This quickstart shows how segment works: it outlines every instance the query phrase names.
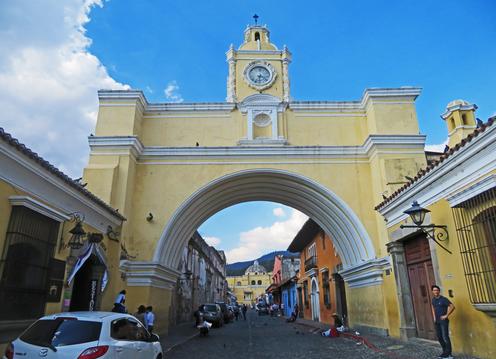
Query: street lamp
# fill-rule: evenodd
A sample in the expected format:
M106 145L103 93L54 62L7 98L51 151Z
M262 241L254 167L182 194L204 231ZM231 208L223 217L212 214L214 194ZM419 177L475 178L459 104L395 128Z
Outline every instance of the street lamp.
M433 224L423 225L425 218L426 214L430 212L429 210L424 208L419 205L417 201L414 201L411 207L403 212L404 213L409 215L412 221L416 225L400 225L400 229L407 228L413 228L420 229L427 237L431 239L442 248L449 253L452 254L452 252L440 243L449 239L449 235L446 225L437 225Z

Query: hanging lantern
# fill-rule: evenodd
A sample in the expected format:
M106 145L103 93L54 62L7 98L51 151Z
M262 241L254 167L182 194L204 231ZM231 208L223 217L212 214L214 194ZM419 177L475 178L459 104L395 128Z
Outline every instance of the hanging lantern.
M84 238L86 237L86 233L83 228L82 223L81 221L77 221L75 227L68 232L71 233L71 237L68 243L68 246L72 249L76 250L81 248L83 245Z

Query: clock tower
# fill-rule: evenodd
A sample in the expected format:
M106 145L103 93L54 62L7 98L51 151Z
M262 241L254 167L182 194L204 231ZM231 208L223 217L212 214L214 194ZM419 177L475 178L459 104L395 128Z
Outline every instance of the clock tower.
M226 54L229 68L227 87L227 102L241 102L247 97L254 94L263 94L270 95L277 98L282 102L289 102L290 97L289 92L289 82L288 67L291 60L291 54L285 45L281 51L270 41L270 32L267 27L255 24L247 27L244 32L244 41L237 51L232 44Z

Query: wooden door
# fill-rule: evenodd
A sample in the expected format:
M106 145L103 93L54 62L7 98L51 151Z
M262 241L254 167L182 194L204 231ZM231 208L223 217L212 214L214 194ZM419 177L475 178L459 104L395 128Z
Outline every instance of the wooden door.
M435 280L434 275L428 240L424 235L405 243L405 253L415 316L418 336L422 338L431 339L435 340L436 338L431 308L431 302L432 298L431 289L431 285L435 284Z

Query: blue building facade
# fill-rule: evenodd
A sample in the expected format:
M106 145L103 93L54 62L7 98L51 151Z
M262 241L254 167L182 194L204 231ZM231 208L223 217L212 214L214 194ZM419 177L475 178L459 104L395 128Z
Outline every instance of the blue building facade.
M292 278L281 285L281 299L284 306L284 315L287 317L291 316L291 314L297 301L296 278Z

